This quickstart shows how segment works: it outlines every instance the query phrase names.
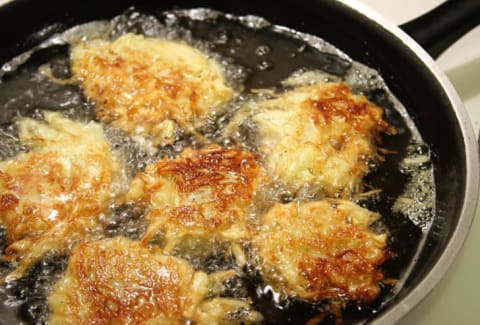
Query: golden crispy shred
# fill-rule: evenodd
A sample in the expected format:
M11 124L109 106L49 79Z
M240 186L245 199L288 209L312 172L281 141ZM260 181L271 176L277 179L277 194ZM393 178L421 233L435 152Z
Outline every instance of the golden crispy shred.
M360 190L362 185L362 177L368 172L370 163L380 158L376 146L380 139L380 132L396 132L382 118L383 110L369 101L364 96L352 94L348 86L342 83L315 83L317 84L297 88L280 94L270 93L270 99L250 102L239 111L225 133L232 133L239 125L253 123L253 130L256 134L256 145L264 157L267 170L276 178L295 192L306 186L325 195L347 197L351 194Z
M255 195L256 188L262 177L257 155L251 153L212 145L199 150L186 149L176 160L165 159L146 167L145 172L137 174L125 199L130 202L138 202L146 205L148 212L146 218L150 223L143 241L147 242L158 233L164 234L164 251L170 252L177 247L186 245L190 251L195 250L199 253L209 253L208 243L217 242L238 243L251 239L252 235L248 220L248 214Z
M96 111L102 122L109 123L131 134L144 137L152 141L154 146L174 141L176 125L190 132L205 118L232 98L233 90L226 85L219 64L195 48L182 43L163 40L131 34L127 34L112 42L97 40L80 43L73 48L71 54L73 76L80 82L85 93L96 105Z
M48 298L50 311L49 324L184 324L188 321L193 321L198 324L250 324L260 322L262 318L260 314L252 310L250 304L247 300L228 298L208 298L209 276L202 272L197 272L184 260L170 256L163 255L158 251L150 251L138 242L118 237L95 242L83 243L73 249L66 272Z
M390 255L386 247L386 234L377 234L369 229L369 225L379 217L377 213L372 212L346 200L324 199L324 200L306 203L293 202L288 204L278 204L271 208L264 217L262 229L253 241L253 245L263 279L278 292L310 302L320 302L325 299L340 302L353 301L360 303L369 303L376 299L380 292L379 284L384 277L378 268Z
M22 117L17 122L20 140L30 148L29 152L20 154L12 160L0 162L0 222L6 227L7 245L4 258L17 264L14 272L10 274L11 278L21 277L27 269L47 252L64 253L69 245L80 239L87 237L97 224L97 216L106 210L109 203L113 197L122 191L122 176L119 161L113 157L101 126L93 122L86 124L70 120L57 113L48 112L44 113L45 122Z

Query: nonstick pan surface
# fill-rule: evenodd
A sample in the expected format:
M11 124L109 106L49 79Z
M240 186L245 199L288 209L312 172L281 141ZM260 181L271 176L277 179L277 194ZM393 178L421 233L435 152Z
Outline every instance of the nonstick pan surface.
M436 216L422 249L415 258L414 265L401 290L388 305L370 319L372 323L389 324L396 321L426 295L438 281L451 263L462 244L472 220L476 201L478 182L478 168L476 143L466 115L455 92L431 59L419 46L397 28L355 3L348 1L285 1L277 3L258 1L244 1L240 4L221 1L159 1L154 3L147 1L117 1L113 4L88 1L66 3L52 0L38 1L19 0L8 4L0 10L1 38L3 43L0 55L0 62L4 62L36 45L54 32L60 32L74 25L98 19L111 19L132 5L139 11L152 14L171 9L206 7L238 15L251 14L262 17L273 23L318 36L333 44L354 59L378 71L390 89L406 108L421 136L431 150L436 189ZM296 69L294 65L284 70L266 69L264 78L250 80L250 87L271 86L267 81L274 84ZM314 64L327 62L333 74L341 74L344 63L341 58L333 56L320 57L315 55L307 58ZM416 234L413 228L405 231L405 241ZM247 67L253 58L241 54Z

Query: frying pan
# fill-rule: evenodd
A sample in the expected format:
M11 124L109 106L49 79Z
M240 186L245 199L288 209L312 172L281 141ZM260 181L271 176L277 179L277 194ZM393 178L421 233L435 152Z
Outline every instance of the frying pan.
M81 23L101 19L110 19L132 5L140 11L150 13L175 8L187 8L204 7L239 15L251 14L263 17L275 24L285 26L318 36L333 44L354 59L379 71L389 88L405 106L424 140L431 149L436 191L436 216L421 251L415 259L413 267L400 292L383 308L368 320L373 324L391 324L397 321L420 301L435 285L453 262L465 239L474 216L479 182L479 167L476 140L467 115L453 87L435 64L431 56L399 28L352 0L303 0L270 2L245 0L238 2L207 0L188 1L184 0L143 1L123 0L112 2L87 0L79 1L45 0L18 0L9 2L0 9L0 39L2 43L0 62L5 62L40 42L53 33ZM452 0L437 10L403 26L404 30L412 34L435 57L456 39L480 21L480 2L473 0ZM430 24L434 29L424 29L425 24Z

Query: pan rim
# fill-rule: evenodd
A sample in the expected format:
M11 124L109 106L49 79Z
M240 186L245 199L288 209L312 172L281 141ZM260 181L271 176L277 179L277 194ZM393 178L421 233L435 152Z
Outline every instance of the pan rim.
M423 65L427 67L433 77L440 85L445 92L458 123L464 143L466 166L466 174L465 197L459 214L460 218L450 240L434 265L416 287L407 295L397 302L389 309L369 323L375 325L396 323L423 300L441 280L455 261L465 242L474 219L479 192L479 154L477 141L471 121L463 104L457 92L446 75L428 53L413 39L396 25L373 9L356 0L336 0L360 16L378 25L412 51Z
M5 5L10 2L14 1L16 0L0 0L0 7L4 5Z

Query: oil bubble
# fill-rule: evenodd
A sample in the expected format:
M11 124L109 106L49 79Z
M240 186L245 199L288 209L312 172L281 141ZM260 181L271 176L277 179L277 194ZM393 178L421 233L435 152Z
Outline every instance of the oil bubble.
M256 54L259 56L264 56L270 53L271 50L269 46L267 45L259 45L256 50Z
M257 65L258 69L259 69L263 71L272 69L273 67L273 63L271 61L267 60L263 60Z
M227 44L229 40L228 32L224 30L222 30L218 32L213 42L216 44Z

